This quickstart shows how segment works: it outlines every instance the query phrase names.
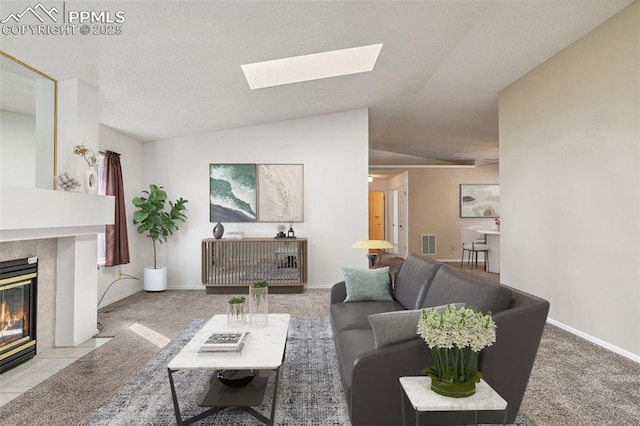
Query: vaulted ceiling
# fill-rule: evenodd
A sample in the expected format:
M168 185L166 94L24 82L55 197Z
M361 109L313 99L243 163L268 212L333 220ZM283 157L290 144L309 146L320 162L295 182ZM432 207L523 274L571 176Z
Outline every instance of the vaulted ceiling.
M498 160L498 92L630 4L633 0L429 0L419 1L66 1L66 10L123 11L126 21L121 24L122 35L99 35L2 35L1 49L59 80L78 78L100 89L100 122L144 142L359 108L370 108L370 164L443 164ZM250 89L240 69L242 64L372 44L384 43L373 72L254 90ZM2 1L0 19L36 3Z

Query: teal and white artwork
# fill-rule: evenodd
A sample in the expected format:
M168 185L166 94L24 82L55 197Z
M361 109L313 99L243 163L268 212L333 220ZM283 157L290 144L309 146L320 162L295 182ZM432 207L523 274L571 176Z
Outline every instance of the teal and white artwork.
M256 193L256 164L209 164L210 192L210 222L256 222L256 204L257 200Z
M303 164L258 164L258 222L302 222L304 210L304 197Z

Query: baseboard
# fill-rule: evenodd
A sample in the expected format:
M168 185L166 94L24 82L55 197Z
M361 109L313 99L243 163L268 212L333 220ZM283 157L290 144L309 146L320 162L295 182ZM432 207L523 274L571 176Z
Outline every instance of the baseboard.
M200 285L190 286L173 286L169 285L167 290L205 290L205 287L203 285L199 284ZM309 289L327 289L332 287L335 283L334 284L326 285L315 285L305 284L304 288Z
M306 283L305 288L310 289L328 289L332 288L335 283L330 283L332 284L307 284Z
M196 284L198 285L178 286L168 285L166 290L205 290L205 287L201 284Z
M583 332L553 319L547 317L547 322L564 330L579 337L583 338L595 344L618 354L638 363L640 363L640 355L635 354L611 344L607 342Z

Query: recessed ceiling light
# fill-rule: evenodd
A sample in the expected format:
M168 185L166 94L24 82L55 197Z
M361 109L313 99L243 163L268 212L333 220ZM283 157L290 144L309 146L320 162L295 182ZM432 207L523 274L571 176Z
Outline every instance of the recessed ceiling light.
M240 65L251 89L256 89L294 83L372 71L383 44L371 45L312 54L242 65Z

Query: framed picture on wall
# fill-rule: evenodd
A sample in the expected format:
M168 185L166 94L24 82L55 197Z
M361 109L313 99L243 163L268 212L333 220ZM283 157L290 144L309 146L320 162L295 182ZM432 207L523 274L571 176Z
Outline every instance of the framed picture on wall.
M495 218L500 216L500 189L498 184L460 184L460 218Z
M302 222L304 210L304 170L302 164L257 164L258 186L258 222Z
M256 209L257 200L256 191L256 164L209 164L210 200L210 222L255 222L257 218Z

